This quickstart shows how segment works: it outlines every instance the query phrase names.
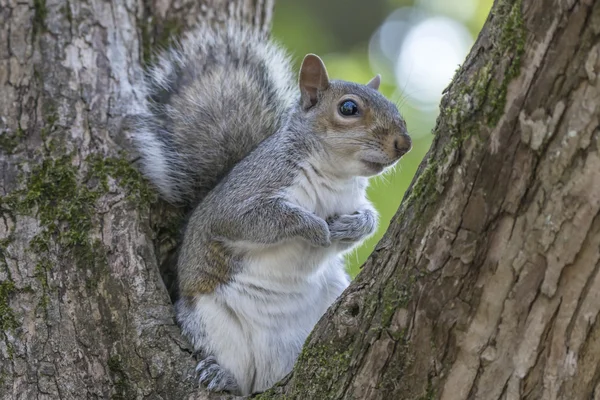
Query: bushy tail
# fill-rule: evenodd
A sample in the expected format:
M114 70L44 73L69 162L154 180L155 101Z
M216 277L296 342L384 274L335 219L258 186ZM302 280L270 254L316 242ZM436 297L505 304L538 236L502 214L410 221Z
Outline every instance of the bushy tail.
M224 28L200 27L186 36L175 46L163 53L149 72L145 82L148 98L147 112L137 118L135 140L142 159L143 171L159 190L165 199L173 203L188 204L201 200L236 163L281 126L285 113L297 96L295 90L288 58L284 52L261 33L235 24Z

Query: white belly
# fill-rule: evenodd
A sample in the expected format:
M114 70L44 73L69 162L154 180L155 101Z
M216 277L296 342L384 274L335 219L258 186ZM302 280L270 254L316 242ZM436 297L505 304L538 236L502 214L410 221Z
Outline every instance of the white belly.
M219 363L233 373L242 388L255 392L267 389L290 372L306 338L325 311L349 284L349 279L344 271L342 258L334 256L325 257L312 273L289 275L289 271L305 269L307 263L300 263L298 257L283 257L281 253L290 254L288 248L274 251L263 258L257 256L246 264L244 271L236 275L232 281L207 298L198 302L198 312L203 315L204 323L216 332L211 336L209 348L219 355Z

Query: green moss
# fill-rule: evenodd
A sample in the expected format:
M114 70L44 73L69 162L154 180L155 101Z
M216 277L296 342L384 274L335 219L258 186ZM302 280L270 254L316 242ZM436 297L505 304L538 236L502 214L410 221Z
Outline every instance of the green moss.
M476 74L472 88L474 103L474 108L480 108L482 104L481 102L486 98L489 86L492 79L491 72L491 63L490 63L483 66Z
M427 161L427 165L421 174L418 175L417 179L404 203L407 204L419 203L414 205L417 210L421 210L428 201L432 200L436 197L435 193L436 191L438 162L431 157Z
M182 27L181 22L177 19L167 19L162 24L161 29L155 39L154 48L159 50L164 49L171 45L174 39L180 35L182 31Z
M437 391L433 384L431 375L429 375L428 378L427 385L427 389L425 395L421 396L418 400L432 400L436 398L437 396Z
M48 141L52 134L57 131L57 126L58 116L53 106L48 106L48 110L45 110L44 114L46 115L46 123L41 127L40 131L40 135L44 143L49 142L46 150L52 150L56 148L57 139Z
M7 341L6 343L8 356L9 360L13 360L14 356L14 350L15 352L14 346L13 344Z
M38 281L40 285L41 291L41 295L40 299L38 303L38 307L45 311L49 302L49 287L47 277L48 272L52 269L52 265L50 261L46 256L42 256L36 265L34 271L34 276Z
M9 331L13 331L20 326L16 319L15 315L9 304L9 298L16 290L13 281L7 280L0 283L0 329L4 332Z
M128 198L138 204L149 204L154 197L141 175L127 160L118 158L102 158L98 155L91 161L89 171L81 183L79 176L79 168L73 164L72 155L67 155L56 158L46 158L28 174L23 188L12 193L3 200L17 214L36 216L44 230L33 239L30 244L32 250L39 254L46 254L49 250L49 243L54 242L76 259L77 264L85 266L95 265L99 262L105 264L105 252L100 242L91 238L90 234L94 224L96 212L95 207L96 202L100 197L108 192L108 177L113 176L128 191Z
M34 40L38 33L44 32L46 28L45 21L47 15L47 11L46 4L45 0L33 0L34 8L33 27L32 32Z
M104 191L108 191L108 176L118 179L121 186L127 190L127 199L139 206L147 206L156 200L155 194L150 188L147 182L138 169L136 168L123 156L119 158L115 157L104 157L95 155L87 159L90 165L90 177L100 180L103 187Z
M409 302L412 298L414 287L417 280L417 274L410 272L407 278L400 280L394 277L387 282L382 292L381 299L382 306L381 325L382 327L386 328L390 326L393 316L398 309L402 308L406 308ZM391 334L393 332L387 332Z
M502 27L499 42L493 59L500 59L507 56L510 60L505 72L503 79L498 83L491 86L488 95L491 101L491 105L492 109L488 118L488 124L493 127L497 124L503 114L506 103L507 89L510 82L519 75L521 66L521 60L524 53L525 41L525 34L522 15L522 0L517 0L512 5L508 2L501 3L499 7L500 14L505 14L505 22Z
M22 177L23 181L22 187L1 199L2 211L23 215L29 215L37 218L43 230L30 241L30 249L39 257L35 270L35 276L39 282L42 293L39 306L45 309L48 303L49 286L47 280L47 274L52 268L52 262L56 257L92 271L91 275L86 275L86 288L91 289L96 287L107 267L108 261L105 247L101 241L92 237L93 226L97 225L96 203L99 198L108 192L108 180L111 175L128 193L128 198L136 204L149 204L153 195L138 171L125 159L111 157L103 158L97 156L88 164L87 173L81 173L79 166L74 165L72 155L66 155L55 158L49 156L33 167L29 173ZM47 131L54 128L50 126L45 127Z
M302 365L302 370L295 370L294 381L294 385L290 394L291 398L323 399L323 400L336 398L335 390L329 390L338 383L341 378L345 376L350 366L351 356L351 346L342 347L340 343L331 343L312 346L305 346L298 358L297 365Z
M6 250L7 248L14 239L13 230L14 232L14 224L13 226L10 233L9 234L6 238L0 240L0 262L3 265L7 264L6 263L5 259L6 255ZM0 215L6 215L7 211L3 209L2 204L2 199L0 196Z
M119 400L134 399L136 398L134 390L132 389L127 376L123 367L120 357L115 355L110 357L107 361L107 366L113 380L114 384L115 393L111 397L112 400Z
M485 63L467 83L459 84L455 91L454 99L455 103L451 106L443 108L443 113L449 122L453 134L461 132L460 136L464 139L479 131L480 127L475 125L472 121L479 121L479 118L474 117L477 112L483 111L483 119L489 127L494 127L503 115L505 106L508 86L512 80L519 75L525 44L525 33L522 15L522 0L511 1L505 0L498 3L495 9L495 17L503 22L497 25L492 35L492 39L495 44L489 54Z
M145 66L149 65L152 61L152 36L151 32L150 23L142 19L139 24L141 32L141 39L142 65Z
M0 282L0 332L12 331L18 327L19 325L13 310L10 306L10 296L17 291L15 286L11 278L10 273L6 265L7 248L14 239L13 232L14 224L8 236L0 241L0 265L5 271L7 277L4 281ZM6 215L6 211L2 203L2 198L0 198L0 215ZM9 352L12 350L11 344L6 342Z
M141 32L142 44L142 61L144 66L147 66L154 62L157 51L167 48L181 33L183 27L178 19L168 19L164 21L156 21L153 16L139 22Z
M65 5L61 7L60 11L67 19L70 24L74 23L73 22L73 17L70 5L68 1L67 1Z
M24 132L19 126L16 131L11 133L7 132L0 134L0 148L4 150L8 154L12 154L15 149L22 141L25 136Z
M39 282L41 287L44 289L48 289L47 272L51 269L51 265L50 261L46 258L42 258L36 265L34 271L34 275Z
M270 389L264 392L251 397L254 400L283 400L288 399L288 396L284 395L280 393L280 385L276 384L278 385L276 385Z
M24 189L12 193L8 199L11 208L20 214L36 216L41 224L46 230L31 243L34 250L39 251L47 250L47 241L51 236L55 237L60 245L68 247L72 246L83 245L92 226L92 220L94 205L100 194L98 190L91 190L78 182L77 177L78 169L72 163L72 157L68 155L56 159L48 158L43 160L41 164L34 167L29 175Z
M76 265L95 265L90 260L99 255L90 242L89 235L93 225L95 202L101 194L100 190L88 188L77 180L78 169L72 164L72 156L64 156L54 159L49 157L33 168L26 178L22 189L17 190L3 199L16 214L36 216L43 230L30 241L30 249L38 255L38 261L34 271L42 292L38 306L45 309L49 301L49 288L47 276L52 267L50 256L51 242L60 245L60 256L75 260Z

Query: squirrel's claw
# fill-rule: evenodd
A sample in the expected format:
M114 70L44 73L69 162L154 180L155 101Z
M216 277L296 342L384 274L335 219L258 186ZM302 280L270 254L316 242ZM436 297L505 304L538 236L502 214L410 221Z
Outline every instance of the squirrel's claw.
M234 393L240 392L238 386L234 378L230 372L220 366L217 362L215 357L211 356L199 362L196 368L196 371L199 375L199 383L206 387L207 390L216 392L223 391Z

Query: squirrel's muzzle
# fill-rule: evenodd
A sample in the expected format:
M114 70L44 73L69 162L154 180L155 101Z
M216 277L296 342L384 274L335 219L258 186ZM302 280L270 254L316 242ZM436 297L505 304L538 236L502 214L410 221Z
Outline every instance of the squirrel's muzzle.
M399 158L401 157L410 151L412 147L412 141L410 137L406 133L402 133L394 139L394 149L396 153L396 157Z

